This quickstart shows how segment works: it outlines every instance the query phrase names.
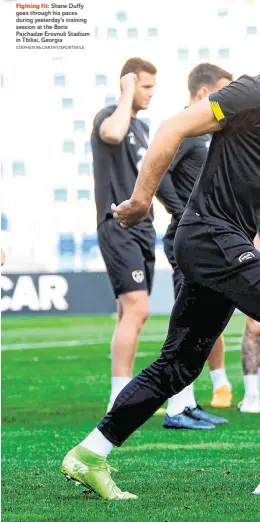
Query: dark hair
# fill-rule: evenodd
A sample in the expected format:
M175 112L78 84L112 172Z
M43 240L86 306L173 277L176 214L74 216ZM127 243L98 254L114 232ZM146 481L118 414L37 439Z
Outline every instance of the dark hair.
M157 71L154 65L148 61L144 60L140 58L130 58L124 65L121 71L120 78L131 72L137 74L141 72L146 72L150 74L154 75L158 72Z
M219 80L224 78L230 81L234 80L233 79L233 75L220 67L209 63L201 63L194 68L190 73L188 77L188 88L190 92L191 96L195 96L200 88L203 86L214 86Z

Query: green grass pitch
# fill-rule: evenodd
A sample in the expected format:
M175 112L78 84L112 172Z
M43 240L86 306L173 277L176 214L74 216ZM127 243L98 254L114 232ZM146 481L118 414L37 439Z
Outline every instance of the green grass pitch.
M60 464L65 453L84 438L103 416L107 405L110 383L109 343L115 320L110 317L4 318L2 322L3 337L2 370L2 521L108 522L237 521L260 521L260 496L251 494L260 481L259 451L260 445L260 415L240 414L236 406L243 395L243 384L239 349L244 326L244 316L235 314L225 332L227 372L233 386L233 408L217 412L230 420L228 426L221 426L210 432L171 431L161 428L162 417L153 417L120 448L113 451L109 460L112 466L120 470L113 476L120 487L138 495L138 500L126 502L109 502L85 496L82 487L76 487L66 482L60 471ZM167 328L167 318L153 316L147 323L141 337L135 371L139 371L157 357ZM196 384L197 397L202 406L208 407L212 390L207 366Z

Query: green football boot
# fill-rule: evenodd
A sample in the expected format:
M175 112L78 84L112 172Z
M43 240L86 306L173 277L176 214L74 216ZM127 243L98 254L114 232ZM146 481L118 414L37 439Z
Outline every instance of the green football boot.
M128 492L123 492L118 488L113 480L112 481L110 470L115 470L109 465L104 457L102 457L82 446L78 445L68 452L63 461L61 471L65 475L68 480L74 480L77 485L81 484L85 486L89 492L94 492L100 495L102 498L110 500L122 500L135 499L138 497Z

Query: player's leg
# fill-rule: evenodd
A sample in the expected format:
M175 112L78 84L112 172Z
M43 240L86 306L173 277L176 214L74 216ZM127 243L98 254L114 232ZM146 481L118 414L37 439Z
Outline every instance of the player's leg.
M148 315L148 286L145 267L145 260L137 238L134 235L134 231L123 230L115 220L109 219L100 226L98 230L98 235L100 248L115 295L117 302L118 317L111 344L112 367L111 388L111 393L108 406L108 410L111 408L116 397L129 381L132 377L133 368L139 333Z
M243 338L242 349L242 355L245 389L245 400L243 400L240 407L241 412L249 410L259 412L259 404L257 380L258 363L257 359L257 355L259 347L258 342L260 315L260 252L255 248L259 248L259 238L255 239L254 246L248 242L240 239L242 238L234 234L231 239L229 248L226 252L226 260L230 267L227 281L223 280L218 282L218 286L219 290L227 290L235 305L248 316L245 334ZM215 239L219 247L222 249L226 243L226 234L217 235Z
M260 412L257 381L257 374L258 368L257 355L259 348L257 341L259 333L260 311L260 253L253 245L238 234L231 234L227 231L221 231L219 228L212 231L215 242L218 246L220 251L225 253L226 267L224 277L218 278L215 288L223 292L231 298L237 308L249 316L245 333L243 340L242 353L245 388L245 397L240 406L240 411Z
M178 249L178 264L185 274L186 278L172 312L168 334L159 359L134 378L122 391L117 398L112 409L99 424L97 428L78 446L69 452L63 462L63 473L69 472L76 479L93 488L106 498L115 498L114 484L110 477L104 456L108 455L114 445L119 446L159 408L167 398L177 393L196 379L200 373L214 343L223 331L236 307L252 318L260 322L260 255L247 240L229 231L216 228L213 233L207 225L183 227L179 232L176 253ZM126 498L121 491L116 498ZM211 314L213 303L215 313Z
M176 302L172 313L167 337L158 360L145 369L128 384L116 399L113 407L99 424L97 428L76 447L67 454L63 462L62 472L92 488L105 498L128 498L128 496L116 489L107 469L105 457L109 454L114 444L119 446L161 406L167 398L180 391L192 382L201 372L213 344L228 322L233 312L234 308L230 300L218 293L199 284L186 281ZM208 302L214 302L218 313L212 314Z
M194 392L194 383L192 383L179 393L169 398L163 426L167 428L178 429L212 429L214 423L219 425L228 423L225 418L214 415L207 412L197 403ZM225 368L222 369L223 359L224 345L220 346L220 337L214 345L212 351L217 352L216 356L211 359L211 352L208 360L210 365L210 359L214 370L220 374L219 381L221 387L227 382L224 382ZM173 266L174 256L170 249L170 244L165 251L171 255L170 260L174 269L173 276L174 289L175 299L179 294L183 278L183 274L175 261ZM229 388L220 388L220 393L214 397L215 400L213 406L221 403L222 407L229 405L231 400ZM219 354L222 348L222 355ZM221 376L222 382L220 380Z
M192 382L188 387L184 388L181 392L168 399L168 403L166 411L162 408L158 410L160 414L166 413L163 425L168 428L172 427L174 429L212 429L212 424L204 421L200 422L200 419L195 419L190 413L190 409L196 408L197 404L194 394L194 386ZM183 275L176 262L174 254L174 241L177 229L177 224L174 218L172 217L171 222L167 229L166 233L163 239L164 251L168 261L171 266L173 271L172 273L174 296L176 300L180 291Z
M217 227L212 230L207 226L202 226L181 227L177 233L178 264L186 276L202 282L191 283L186 278L173 310L168 335L160 358L131 381L117 398L114 407L99 425L99 429L107 439L116 445L120 445L136 429L162 404L166 397L176 393L192 382L200 373L213 345L225 327L235 306L255 320L260 321L260 255L248 240L233 232ZM211 312L214 305L214 314Z
M147 290L141 290L123 294L118 297L118 307L120 314L113 336L111 346L112 368L112 386L108 409L111 409L116 398L120 392L132 378L133 374L133 369L139 334L149 314L148 294Z
M224 355L224 339L221 335L217 340L213 347L209 356L208 361L210 372L211 379L213 384L213 397L211 403L211 407L222 408L227 408L231 406L232 396L232 389L231 384L227 377L225 368Z
M108 407L108 412L112 407L115 399L118 394L131 379L133 375L133 369L139 334L149 314L149 305L148 296L152 290L155 260L155 232L152 226L148 226L147 230L131 229L129 243L130 247L127 258L123 264L123 271L126 272L126 264L128 267L128 272L131 276L130 280L126 277L125 273L120 276L122 281L125 280L123 289L131 289L131 292L122 293L118 297L118 305L120 309L120 319L116 327L112 341L111 347L112 359L112 388L111 395ZM120 233L124 239L129 235L129 231L125 231L121 229ZM114 226L118 227L117 222Z
M244 379L245 393L243 400L239 405L241 413L260 413L260 407L258 374L260 365L260 323L249 318L246 321L246 326L242 342L242 363Z
M230 290L232 296L240 309L243 309L243 305L244 297L240 297L239 285L244 286L251 283L253 294L257 293L255 286L259 281L257 269L257 265L259 257L258 253L253 249L251 244L243 240L240 236L232 235L232 239L229 244L230 233L219 228L215 229L215 231L213 226L211 234L221 252L226 250L226 263L229 265L230 275L227 281L222 277L222 281L218 283L218 290ZM229 405L230 399L230 384L225 373L224 366L224 347L220 340L218 340L209 357L209 361L211 377L213 381L214 391L212 406L221 407L227 402ZM245 358L251 352L253 340L250 334L250 327L246 330L243 344L243 348L245 352ZM255 249L260 249L260 239L257 235L254 244ZM244 255L247 250L251 253L251 259L245 260ZM233 280L238 282L238 288L235 288L235 284ZM248 263L248 270L246 270L246 265L242 263ZM251 382L250 376L247 382ZM252 378L252 383L255 379L256 378ZM253 324L252 320L248 321Z
M210 369L210 374L213 385L213 398L211 404L211 406L219 408L230 407L232 398L231 389L231 385L226 374L224 362L224 341L223 336L219 336L210 353L208 361ZM203 413L201 418L203 418L212 422L224 423L226 419L219 419L214 416L212 417L206 413L206 417ZM195 399L193 391L193 384L190 387L191 390L188 395L189 401L194 401ZM179 289L180 281L179 273L180 269L178 268L176 275L176 288ZM205 260L208 253L205 251ZM199 241L196 245L200 245Z
M192 383L181 391L168 399L168 402L163 423L163 426L168 429L185 429L202 430L213 429L213 425L209 420L201 419L199 415L198 418L194 417L192 413L195 410L198 414L203 410L197 409L197 403L194 394L194 384ZM168 260L171 264L173 269L173 281L175 300L177 300L182 285L183 275L176 263L173 252L170 249L170 245L165 249L166 255L170 253ZM173 239L170 235L170 239L173 248ZM166 240L168 240L168 236L166 236Z

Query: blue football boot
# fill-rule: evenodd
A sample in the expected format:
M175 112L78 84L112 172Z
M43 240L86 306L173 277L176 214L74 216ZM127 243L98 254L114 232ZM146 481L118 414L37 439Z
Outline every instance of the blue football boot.
M167 429L182 429L205 430L211 430L215 428L214 424L198 419L194 418L188 408L186 408L182 413L175 415L171 417L166 413L163 423L163 427Z
M198 403L197 403L196 407L192 408L188 408L184 409L189 411L194 419L200 420L211 423L215 425L220 425L227 424L228 420L222 417L217 416L205 411L200 407Z

